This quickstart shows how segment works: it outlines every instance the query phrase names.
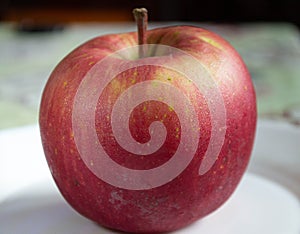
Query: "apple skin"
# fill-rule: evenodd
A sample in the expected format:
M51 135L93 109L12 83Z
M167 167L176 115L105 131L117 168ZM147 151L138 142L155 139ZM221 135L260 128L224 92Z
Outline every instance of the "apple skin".
M44 150L51 173L62 195L71 206L81 214L105 227L132 233L156 233L176 230L186 226L216 210L227 200L234 191L247 167L254 141L257 115L255 94L249 73L241 58L231 45L219 36L204 29L188 26L177 26L150 30L147 34L147 43L168 45L190 53L208 70L217 84L224 101L226 112L226 132L223 146L217 159L209 171L202 175L197 172L207 148L211 133L211 125L209 111L205 98L193 84L189 84L183 76L166 68L143 66L125 71L114 79L104 90L99 99L95 113L95 126L99 140L113 160L124 167L146 170L167 162L177 148L180 137L180 124L175 112L165 105L156 101L150 101L137 106L130 117L130 130L133 137L141 143L149 141L148 127L150 123L156 120L163 122L168 132L164 145L154 154L142 157L130 154L120 147L114 138L110 123L110 114L115 101L122 92L133 84L132 77L136 77L134 84L146 80L159 80L166 82L167 77L172 77L171 83L188 96L193 104L199 120L201 135L196 154L185 170L170 182L156 188L141 190L133 190L116 187L98 178L84 163L75 143L72 122L72 110L75 96L80 84L91 67L106 56L118 50L137 44L137 33L130 33L107 35L95 38L78 47L63 59L52 73L45 87L40 106L39 126ZM158 61L163 58L155 57Z

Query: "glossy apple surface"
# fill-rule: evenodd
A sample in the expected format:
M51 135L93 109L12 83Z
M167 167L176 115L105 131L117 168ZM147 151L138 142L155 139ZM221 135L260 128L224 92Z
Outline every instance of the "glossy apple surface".
M101 61L111 54L121 49L137 46L137 33L106 35L91 40L78 47L63 59L52 73L44 90L40 107L39 123L45 155L53 177L60 191L69 204L82 215L106 227L132 233L143 233L171 231L185 226L211 213L223 204L234 191L247 167L254 140L256 124L256 105L255 94L249 73L238 53L221 37L209 31L197 27L177 26L150 30L147 34L147 43L169 46L189 54L201 65L213 82L222 100L218 100L208 90L205 95L196 82L181 71L189 73L188 65L192 71L194 64L185 64L179 55L169 56L168 52L150 51L148 56L138 59L133 56L114 58L104 67ZM112 74L131 59L142 63L123 70L115 75L109 82L103 83L100 74ZM219 151L209 161L207 151L218 147ZM92 82L80 93L86 80L93 76L98 78ZM166 165L166 172L154 170L162 165ZM220 134L224 137L217 143L212 139ZM129 174L119 174L118 170L128 168ZM109 156L111 161L101 158L104 154ZM222 103L222 108L217 108L216 102ZM201 172L201 165L208 164ZM144 152L137 149L143 146ZM178 160L172 160L175 154Z

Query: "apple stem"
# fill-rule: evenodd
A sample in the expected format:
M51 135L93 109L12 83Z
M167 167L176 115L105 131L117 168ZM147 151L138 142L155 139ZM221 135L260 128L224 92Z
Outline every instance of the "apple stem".
M138 34L138 45L140 45L139 48L139 57L141 58L145 57L146 52L145 50L145 46L141 46L147 43L146 33L147 29L148 19L148 13L147 9L143 8L135 8L133 11L133 13L135 20L137 24Z

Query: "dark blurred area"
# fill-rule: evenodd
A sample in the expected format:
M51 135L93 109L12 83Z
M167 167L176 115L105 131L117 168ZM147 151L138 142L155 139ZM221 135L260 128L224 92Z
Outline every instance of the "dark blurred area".
M286 0L282 1L266 0L237 0L215 1L172 0L146 0L142 1L134 0L87 0L89 1L76 0L1 0L0 5L0 21L9 21L20 22L29 21L41 24L47 24L77 22L88 22L95 21L99 22L124 21L132 21L131 10L135 7L145 7L150 11L150 21L201 21L223 23L250 22L290 22L300 27L300 0Z

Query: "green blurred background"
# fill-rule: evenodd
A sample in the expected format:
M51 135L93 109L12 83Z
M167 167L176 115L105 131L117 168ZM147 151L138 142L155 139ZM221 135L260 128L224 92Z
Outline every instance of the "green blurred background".
M188 24L208 28L224 37L240 52L250 71L255 85L258 99L259 118L283 119L296 125L300 125L300 55L299 13L300 7L299 1L288 0L275 2L263 0L241 1L228 1L198 2L189 0L137 1L109 1L91 0L87 1L73 0L48 0L44 1L30 0L2 0L0 4L0 129L8 128L37 123L39 102L42 90L49 75L57 63L68 53L77 46L90 38L104 34L136 30L131 12L134 7L143 6L148 8L150 21L149 28L177 24Z

